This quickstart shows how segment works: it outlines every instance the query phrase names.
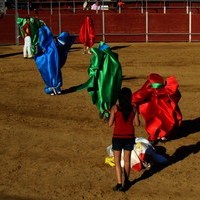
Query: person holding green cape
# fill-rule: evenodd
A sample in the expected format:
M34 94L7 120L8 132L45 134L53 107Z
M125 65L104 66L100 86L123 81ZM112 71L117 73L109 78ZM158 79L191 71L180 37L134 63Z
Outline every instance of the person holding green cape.
M91 97L92 103L96 105L99 111L99 116L106 121L108 121L110 115L110 111L111 107L115 104L118 98L118 95L121 88L122 80L122 70L121 65L118 59L118 54L113 52L112 51L110 47L105 43L101 41L99 44L98 48L92 47L94 48L91 48L92 57L91 55L90 65L88 69L88 72L89 78L87 82L83 84L76 88L76 90L78 90L87 89L87 90Z
M16 22L18 26L19 30L19 36L17 37L23 37L24 39L24 45L23 52L25 59L27 56L26 50L27 51L28 49L28 57L30 57L30 58L36 54L37 50L37 46L39 37L38 32L39 28L41 28L45 23L41 20L37 18L27 17L25 18L17 18L17 20ZM26 44L27 43L26 40L28 40L28 48Z

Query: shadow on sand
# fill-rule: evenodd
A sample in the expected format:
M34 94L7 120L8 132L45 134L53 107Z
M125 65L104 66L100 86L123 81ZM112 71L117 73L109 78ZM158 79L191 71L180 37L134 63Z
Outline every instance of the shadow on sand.
M145 170L143 174L138 178L132 181L127 189L127 190L130 189L131 186L138 182L142 180L144 180L152 176L156 173L167 167L176 163L184 159L190 155L191 154L195 154L199 152L200 150L200 141L199 141L195 144L194 144L182 146L177 149L176 150L172 156L167 155L166 153L166 149L162 146L155 146L156 152L164 156L168 159L168 163L166 163L163 165L157 165L153 167L149 170ZM176 129L176 133L171 140L180 139L178 138L186 137L189 135L200 131L200 118L198 118L191 120L187 120L183 121L181 126L180 127Z
M130 80L137 79L137 77L132 77L134 76L130 77L123 75L122 78L123 82L124 81Z
M168 159L168 163L167 163L163 165L157 165L153 168L149 170L144 171L144 173L138 178L130 182L130 186L126 189L129 190L132 186L133 185L142 180L144 180L152 176L156 173L162 170L167 167L172 165L184 159L190 155L191 154L195 154L199 152L200 150L200 141L199 141L195 144L184 146L179 147L172 156L165 155ZM157 147L156 150L160 148L163 152L165 148L163 147ZM157 152L159 152L158 150Z
M0 59L1 58L9 57L21 54L23 55L23 52L15 52L17 53L12 53L0 55Z
M195 118L197 119L187 120L182 121L182 122L181 126L176 128L173 132L170 137L170 140L173 140L188 136L189 135L193 133L195 133L199 131L200 131L200 118Z
M38 198L31 198L16 196L17 195L10 196L12 195L7 195L0 193L0 199L3 200L38 200ZM45 200L42 198L40 198L40 200Z
M78 47L71 47L69 51L70 52L74 52L82 50L84 48Z
M70 87L70 88L62 90L62 95L65 94L67 94L72 93L77 91L77 88L81 87L83 84L81 84L79 85Z
M77 91L77 88L81 87L81 86L85 84L79 84L81 85L73 86L67 89L63 89L62 92L62 94L67 94L72 93ZM135 77L127 77L123 75L122 80L132 80L137 78Z
M117 46L111 47L111 50L116 50L129 47L130 45L126 46Z

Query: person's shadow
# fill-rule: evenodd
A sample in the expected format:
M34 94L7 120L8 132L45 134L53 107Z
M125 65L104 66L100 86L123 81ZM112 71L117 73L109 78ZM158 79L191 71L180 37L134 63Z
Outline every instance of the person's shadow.
M72 86L74 87L71 87L67 89L62 90L62 94L61 92L62 95L75 92L78 90L76 90L77 86Z
M195 119L190 120L186 120L182 121L181 125L179 127L175 128L171 135L169 140L173 140L178 139L184 137L186 137L191 134L200 131L200 117Z
M5 193L3 190L1 193L0 191L0 199L3 200L37 200L39 199L37 197L33 198L27 197L24 195L25 196L16 195L12 194L14 195L6 194ZM43 198L39 198L41 200L46 200Z
M62 94L61 92L62 95L65 94L76 92L78 89L79 88L85 84L81 84L79 85L70 87L70 88L62 90Z
M63 89L61 94L64 94L62 95L72 93L77 91L81 86L84 86L84 82L83 84L78 85L70 87L71 88ZM137 78L135 77L127 77L123 75L122 78L122 80L131 80ZM92 90L88 88L87 90L89 91Z
M22 52L17 52L15 53L9 53L0 55L0 59L1 58L11 57L17 55L22 54Z
M111 47L111 50L116 50L129 47L131 45L125 45L123 46L117 46Z

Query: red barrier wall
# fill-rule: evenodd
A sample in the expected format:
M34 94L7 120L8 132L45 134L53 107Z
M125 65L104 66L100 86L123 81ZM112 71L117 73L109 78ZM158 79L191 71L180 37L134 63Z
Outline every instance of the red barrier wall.
M105 38L106 42L146 42L146 38L150 42L163 42L167 41L176 42L182 42L189 41L189 14L177 13L148 13L148 31L146 35L146 14L136 13L126 13L124 12L121 14L115 12L105 11ZM74 14L61 14L61 31L66 31L72 34L78 35L79 33L80 27L86 15L90 15L94 22L96 33L96 43L103 39L102 32L103 34L103 29L102 22L103 16L101 10L97 15L95 11L87 11ZM13 14L8 14L0 18L0 44L15 44L15 18ZM59 17L58 13L54 12L51 16L49 11L44 13L39 13L38 15L32 14L31 17L37 17L45 21L47 25L51 28L54 35L59 34ZM200 14L195 13L192 14L191 27L192 32L191 37L191 41L200 41ZM20 17L26 17L26 14L21 14ZM79 42L77 38L77 42Z
M15 42L15 19L14 15L9 15L5 16L2 16L0 19L0 44L14 44Z
M200 37L199 35L200 31L200 15L198 14L193 14L192 17L192 34L193 32L192 36L192 40L195 41L199 41Z
M148 21L149 25L149 31L147 32L151 33L149 36L149 41L188 41L189 23L189 15L187 14L183 14L179 13L179 14L172 13L168 13L166 14L150 14Z

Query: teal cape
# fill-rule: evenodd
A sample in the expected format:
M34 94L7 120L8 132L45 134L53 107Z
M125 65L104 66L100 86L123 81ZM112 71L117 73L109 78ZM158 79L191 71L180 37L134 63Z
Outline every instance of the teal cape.
M121 65L118 59L118 54L113 52L109 46L103 42L100 42L98 48L91 48L92 56L90 61L90 65L88 69L88 72L89 78L87 82L79 86L76 90L78 90L87 89L87 90L91 97L92 103L96 105L99 111L100 116L101 118L106 117L104 118L109 118L109 113L111 108L117 101L122 82L122 70Z

